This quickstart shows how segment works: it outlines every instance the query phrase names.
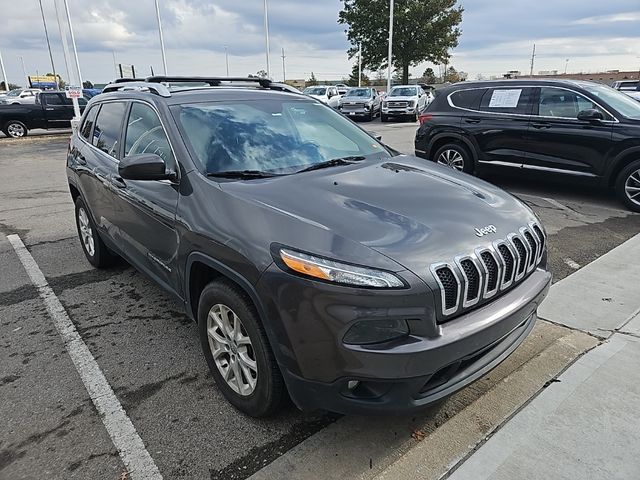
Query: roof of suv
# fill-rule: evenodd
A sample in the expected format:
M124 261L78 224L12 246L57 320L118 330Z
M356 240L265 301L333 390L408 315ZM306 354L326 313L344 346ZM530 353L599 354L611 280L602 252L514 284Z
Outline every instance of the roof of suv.
M507 79L480 81L468 81L456 83L442 89L442 92L449 92L461 89L505 86L542 86L546 85L551 86L580 87L587 85L604 85L597 82L593 82L581 80L561 79L546 78L538 79L527 78L529 79Z
M152 98L157 101L161 99L168 105L206 101L214 98L218 100L238 99L249 100L263 98L273 98L274 95L287 97L300 96L300 92L285 84L273 82L267 79L257 78L201 77L149 77L145 79L118 79L106 86L100 98L104 100L111 98Z

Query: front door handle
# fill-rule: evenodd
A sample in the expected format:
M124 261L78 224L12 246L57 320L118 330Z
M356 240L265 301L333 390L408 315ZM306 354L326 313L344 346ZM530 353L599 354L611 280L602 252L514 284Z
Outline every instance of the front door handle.
M533 128L538 129L547 129L551 128L551 125L546 123L533 123L532 126Z
M472 118L465 118L465 122L467 123L476 124L481 122L481 120L480 118L476 118L470 117Z
M120 176L112 175L110 178L110 183L117 188L126 188L126 184L125 182Z

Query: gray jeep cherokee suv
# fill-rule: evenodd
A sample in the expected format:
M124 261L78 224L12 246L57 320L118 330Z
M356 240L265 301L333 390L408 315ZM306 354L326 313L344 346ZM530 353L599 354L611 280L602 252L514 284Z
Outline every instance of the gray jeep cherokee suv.
M546 293L552 276L546 269L545 231L532 211L511 195L476 178L390 150L346 118L321 103L266 80L152 77L140 82L114 82L88 104L78 131L72 134L67 161L67 172L81 243L90 264L106 268L118 254L162 286L185 307L186 313L198 322L204 356L220 390L233 405L252 416L274 413L287 393L299 408L357 413L396 413L422 407L471 383L499 364L525 339L536 321L536 310Z

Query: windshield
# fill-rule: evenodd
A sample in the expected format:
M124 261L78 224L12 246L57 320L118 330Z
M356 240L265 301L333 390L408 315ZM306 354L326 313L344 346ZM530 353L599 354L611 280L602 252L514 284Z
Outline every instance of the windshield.
M329 107L311 100L291 100L287 98L250 101L236 101L180 105L172 108L174 115L179 121L195 155L207 173L213 173L249 170L275 174L294 173L310 166L338 158L354 156L372 157L391 156L376 140Z
M347 97L362 97L367 98L371 97L371 91L370 89L362 88L351 88L346 94Z
M395 87L390 90L389 96L416 96L417 94L417 89L414 87Z
M591 84L582 84L581 86L589 93L601 99L624 116L631 119L640 120L640 102L608 86Z
M11 97L15 97L19 96L19 95L22 91L22 89L16 89L9 91L6 95Z
M328 90L324 87L309 87L304 90L304 94L322 96L326 94L326 90Z

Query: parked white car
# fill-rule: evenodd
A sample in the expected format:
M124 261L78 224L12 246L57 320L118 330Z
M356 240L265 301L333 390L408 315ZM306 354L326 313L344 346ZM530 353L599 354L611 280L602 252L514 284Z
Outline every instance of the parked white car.
M19 88L21 89L17 89L11 90L5 94L0 97L0 104L35 104L37 93L39 93L43 90L39 89L35 89L31 88L27 89Z
M401 85L395 86L389 91L382 104L381 122L385 122L390 117L411 117L416 121L418 114L432 98L430 98L420 85Z
M312 97L330 106L335 109L339 108L341 95L340 96L336 87L334 86L312 86L306 88L303 92L304 94Z

